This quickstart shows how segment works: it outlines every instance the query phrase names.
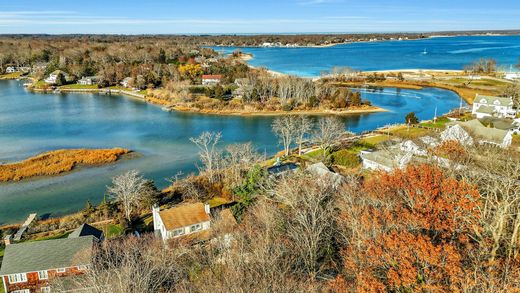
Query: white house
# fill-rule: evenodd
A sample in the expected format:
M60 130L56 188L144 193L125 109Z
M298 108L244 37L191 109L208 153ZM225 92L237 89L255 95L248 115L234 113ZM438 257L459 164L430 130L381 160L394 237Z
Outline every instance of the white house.
M471 140L471 145L474 140L481 144L489 144L501 147L502 148L506 148L510 146L512 142L512 136L514 132L513 130L504 130L485 126L477 119L464 122L456 122L441 134L441 138L443 141L448 140L455 140L464 145L469 145L468 141L470 141L467 137L473 137ZM449 133L457 133L457 135L446 135Z
M511 97L502 97L486 96L477 94L473 104L472 112L478 119L486 117L493 117L493 116L501 118L515 118L517 111L513 107L513 101Z
M44 78L44 82L48 84L54 84L56 83L57 77L58 75L54 73L51 73L45 80Z
M192 234L200 232L209 229L211 220L210 213L210 207L208 204L198 203L192 204L182 204L169 209L160 211L159 207L152 207L154 227L155 232L165 241L170 239Z
M202 85L214 85L220 83L221 79L222 79L222 75L202 75Z
M6 68L6 73L14 73L18 71L16 67L12 66L10 66Z
M127 88L130 87L130 83L132 79L131 77L127 77L123 79L120 83L123 87Z
M362 151L360 155L364 169L373 170L380 170L390 172L395 169L402 169L406 167L411 161L414 155L410 152L404 153L398 149L392 148L394 149L380 150L371 152L369 151Z
M94 76L90 76L88 77L82 77L77 83L81 85L92 85L96 83L99 79L98 77Z
M510 72L505 74L504 78L508 80L515 80L520 79L520 72Z

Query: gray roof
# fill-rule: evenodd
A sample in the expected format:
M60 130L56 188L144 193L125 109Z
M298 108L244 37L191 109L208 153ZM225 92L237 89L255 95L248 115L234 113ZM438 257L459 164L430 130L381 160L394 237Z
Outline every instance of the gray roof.
M103 232L100 230L95 228L88 224L82 224L69 235L68 238L75 238L79 237L92 235L93 236L98 240L102 238Z
M476 112L488 114L493 114L495 111L495 107L491 106L487 106L483 105L479 107L476 111Z
M479 120L475 119L465 122L457 122L457 124L461 126L470 131L470 133L479 138L492 142L499 144L503 143L505 138L508 133L508 131L484 126Z
M10 274L32 272L36 271L69 267L83 265L87 265L91 263L94 240L94 236L83 236L85 237L59 239L40 241L28 242L13 244L6 246L2 264L0 271L0 275L6 275Z
M508 106L512 105L512 99L509 97L501 97L489 96L477 94L476 98L474 102L475 103L481 103L482 98L483 99L486 100L486 104L488 104L493 105L495 101L498 101L500 104L500 106Z

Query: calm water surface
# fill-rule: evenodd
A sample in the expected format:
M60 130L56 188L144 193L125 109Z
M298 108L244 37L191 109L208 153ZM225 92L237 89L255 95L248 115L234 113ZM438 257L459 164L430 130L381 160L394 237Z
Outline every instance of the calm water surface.
M224 144L252 141L260 151L269 154L275 153L280 147L270 128L272 117L234 117L164 112L158 107L125 97L87 94L35 94L27 92L18 81L0 81L0 162L14 162L45 151L64 148L102 148L123 147L142 153L142 157L102 167L86 169L63 176L12 183L0 184L0 224L21 221L31 212L56 216L81 210L87 200L97 203L102 200L106 187L110 182L110 178L127 170L136 169L155 181L159 187L165 187L168 183L164 178L169 178L181 171L185 174L196 171L197 150L188 140L204 131L222 131ZM373 129L391 123L402 122L406 113L413 111L422 119L431 119L437 105L439 115L459 106L459 100L457 95L449 91L428 88L421 91L388 89L374 93L364 93L363 97L372 101L374 105L384 107L392 112L348 116L344 118L346 128L356 132Z
M243 52L252 53L254 57L249 63L255 66L265 66L272 70L300 76L319 76L321 71L326 71L335 66L349 66L355 69L364 71L379 70L412 69L443 69L462 70L464 66L482 58L495 58L499 65L509 70L510 66L518 63L520 55L520 36L476 36L474 37L447 37L405 41L393 41L347 44L321 48L240 48ZM215 47L217 51L231 52L237 48L225 47ZM422 54L426 50L427 54Z

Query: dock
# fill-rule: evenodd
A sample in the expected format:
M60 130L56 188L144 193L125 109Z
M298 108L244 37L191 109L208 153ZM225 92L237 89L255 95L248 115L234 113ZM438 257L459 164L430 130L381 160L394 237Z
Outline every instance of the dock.
M31 213L20 228L16 233L13 239L15 241L20 241L23 235L28 228L31 223L33 222L37 215L36 213Z

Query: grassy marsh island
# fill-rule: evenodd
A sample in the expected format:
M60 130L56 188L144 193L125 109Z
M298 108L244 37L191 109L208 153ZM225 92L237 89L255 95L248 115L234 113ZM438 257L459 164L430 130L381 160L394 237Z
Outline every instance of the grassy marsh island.
M43 176L53 176L69 172L76 168L83 166L99 166L117 161L122 156L130 153L130 150L119 148L111 149L69 149L50 151L27 159L19 162L0 165L0 182L17 181L34 177Z

